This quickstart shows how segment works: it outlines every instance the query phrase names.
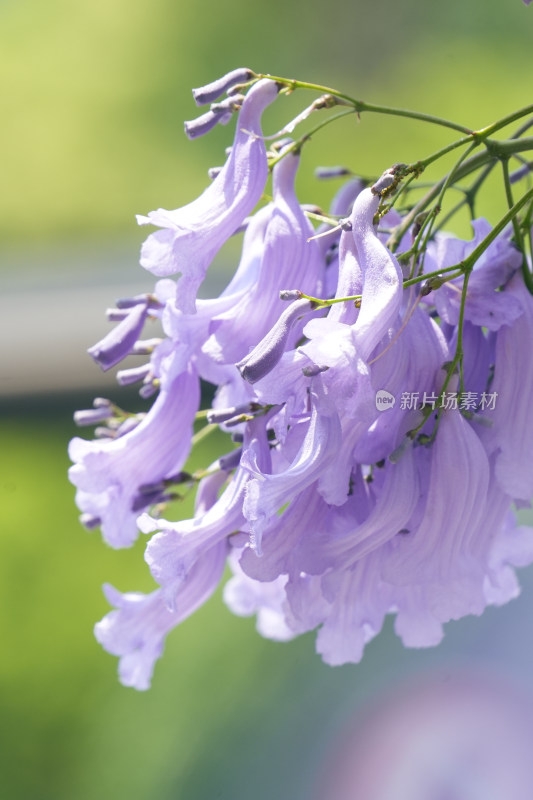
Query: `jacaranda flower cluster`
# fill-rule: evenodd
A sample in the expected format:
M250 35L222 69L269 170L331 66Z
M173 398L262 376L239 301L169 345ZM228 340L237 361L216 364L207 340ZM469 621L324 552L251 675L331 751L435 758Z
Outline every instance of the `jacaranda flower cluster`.
M113 609L95 628L97 640L120 660L120 679L125 685L147 689L168 632L205 602L221 582L228 562L233 575L224 587L224 601L236 615L256 615L260 634L281 641L318 628L316 649L331 666L360 661L366 643L380 631L386 615L394 614L396 634L410 647L435 646L443 637L443 623L507 602L519 592L514 568L533 562L533 531L517 525L512 507L527 507L533 494L533 296L529 293L532 190L514 199L511 192L528 174L508 173L508 158L533 146L522 130L512 140L494 140L502 121L478 132L421 114L418 118L462 133L454 147L479 147L479 153L462 159L418 201L413 200L417 177L439 154L411 165L397 164L368 182L349 175L327 211L300 204L293 186L305 140L285 137L314 114L340 105L344 114L381 110L328 89L273 138L263 136L262 113L281 93L322 88L239 69L194 92L195 101L210 110L185 125L191 139L238 115L234 142L225 163L199 198L177 210L157 209L138 221L157 228L143 244L140 264L159 278L152 293L120 301L109 315L118 325L88 352L106 370L131 354L145 355L146 364L117 372L120 385L139 382L142 397L156 397L147 414L126 414L110 401L98 397L92 409L76 413L79 424L98 424L95 441L76 438L70 444L71 472L84 525L101 528L105 541L115 548L131 546L139 532L150 534L145 559L158 586L151 594L122 593L109 586L104 590ZM473 239L463 241L443 231L439 215L447 188L475 174L477 183L504 159L509 212L495 225L473 218ZM218 297L199 300L197 293L216 254L231 235L243 232L242 255L232 280ZM197 421L227 433L227 453L198 474L185 471ZM197 485L194 518L177 522L163 518L176 488ZM160 319L164 338L142 339L145 322ZM215 388L211 409L201 409L201 381ZM335 167L319 174L338 178L349 171ZM271 197L264 195L271 172Z

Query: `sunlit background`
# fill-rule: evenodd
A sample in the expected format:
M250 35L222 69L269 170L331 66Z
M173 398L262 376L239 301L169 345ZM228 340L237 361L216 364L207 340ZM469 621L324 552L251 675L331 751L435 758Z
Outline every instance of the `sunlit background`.
M116 553L80 527L67 478L66 442L75 432L71 413L102 392L128 408L141 407L137 398L102 375L84 351L108 330L103 310L118 297L150 289L154 281L138 264L138 249L147 229L138 229L133 215L161 207L174 208L194 198L207 183L207 168L220 164L232 136L231 125L192 143L184 137L182 122L198 114L189 90L239 66L331 85L370 102L409 106L478 128L531 101L533 11L518 0L450 0L446 2L346 0L329 7L318 0L301 3L206 2L106 0L0 0L0 76L2 103L0 176L1 296L0 374L2 487L0 550L0 788L1 797L58 800L209 798L259 800L312 798L345 730L383 696L400 696L408 682L437 673L434 685L457 673L491 673L520 692L533 692L533 573L522 572L523 595L511 605L450 625L443 646L431 651L405 651L389 627L369 646L361 666L326 668L314 653L313 635L283 646L260 639L251 620L232 618L218 595L170 636L150 692L141 694L118 685L115 659L102 651L92 637L92 624L108 610L99 586L106 580L123 590L152 588L142 556L143 544ZM301 201L326 204L337 184L320 184L312 175L316 164L344 164L365 175L378 174L394 162L420 159L451 140L447 131L401 120L365 116L345 120L305 145L298 187ZM266 132L274 132L311 99L298 95L278 101L265 117ZM236 262L237 246L228 246L217 263L209 286L221 286ZM487 197L485 212L494 223L502 202L494 194ZM195 456L197 466L208 461L216 439Z

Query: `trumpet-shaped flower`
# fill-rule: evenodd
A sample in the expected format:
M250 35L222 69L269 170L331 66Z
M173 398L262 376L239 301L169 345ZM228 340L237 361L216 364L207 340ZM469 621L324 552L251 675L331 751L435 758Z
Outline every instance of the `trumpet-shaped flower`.
M212 104L207 113L187 124L189 136L199 135L240 108L233 147L225 165L199 199L176 211L156 211L138 221L159 227L143 245L141 264L162 278L151 294L123 301L109 314L118 326L89 351L105 370L133 352L150 356L147 364L119 371L119 384L142 381L142 396L159 393L148 413L129 415L102 397L75 417L80 425L98 424L95 441L73 439L71 477L85 526L101 526L104 537L114 548L131 544L140 530L149 537L145 559L158 588L148 595L105 589L113 609L96 627L97 639L118 658L122 683L146 689L168 632L207 600L222 579L226 561L233 573L224 590L225 603L239 616L256 615L259 633L280 642L316 629L316 649L331 666L361 660L366 643L379 633L388 614L395 617L395 630L407 647L427 647L440 642L447 622L508 601L519 592L514 568L533 562L533 532L516 524L511 505L527 505L533 494L533 417L528 409L533 391L533 301L519 271L522 257L506 230L495 237L485 219L473 221L474 238L469 242L438 232L420 255L417 224L404 232L397 252L387 247L388 228L403 224L402 216L384 205L402 171L392 167L369 188L354 179L341 188L316 236L309 217L323 217L321 210L300 204L295 188L300 146L279 142L268 155L261 132L261 114L278 94L278 84L241 68L194 92L198 105ZM196 293L216 252L241 226L244 231L242 254L233 277L219 297L197 300ZM218 426L228 438L227 450L204 470L186 471L195 422L206 422L205 434ZM176 522L165 511L176 487L197 488L194 517ZM159 340L138 340L147 316L159 318L164 336ZM198 413L201 380L211 385L212 406ZM269 157L272 165L272 198L254 212L267 183ZM484 250L470 271L470 254ZM293 121L307 118L311 106Z

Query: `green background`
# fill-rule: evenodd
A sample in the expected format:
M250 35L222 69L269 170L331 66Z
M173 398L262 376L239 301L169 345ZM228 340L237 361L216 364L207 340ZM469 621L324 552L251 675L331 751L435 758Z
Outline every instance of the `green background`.
M254 631L254 621L232 618L218 595L170 636L150 692L140 694L117 685L115 659L102 651L92 638L92 624L108 610L99 587L107 580L122 590L151 588L140 545L115 553L80 527L67 478L66 441L73 435L72 410L89 404L92 394L12 397L2 401L1 445L0 626L0 782L2 797L53 800L111 798L307 798L320 762L350 714L386 686L400 686L405 676L450 664L480 661L528 682L533 660L529 631L533 586L515 604L451 626L445 644L434 651L406 652L394 638L390 627L370 646L361 666L330 669L314 655L312 635L284 645L263 641ZM287 6L279 0L263 5L247 2L189 4L160 0L144 3L121 0L18 0L0 0L0 92L2 97L0 226L2 273L20 286L21 324L32 325L24 316L24 288L47 279L42 264L70 277L87 268L83 253L128 252L136 279L145 277L137 262L137 247L147 233L135 227L134 214L188 202L205 187L207 167L221 163L222 150L231 140L231 125L190 144L182 132L182 122L197 114L189 90L237 66L329 84L368 101L408 106L480 127L531 101L531 42L533 11L517 0L449 0L445 3L350 0L328 8L317 0ZM302 202L327 202L332 187L317 184L312 174L315 164L344 163L365 174L377 173L394 162L416 160L451 140L448 132L401 120L365 117L358 124L352 119L313 139L303 153L299 191ZM304 94L279 101L265 119L272 132L311 99ZM488 196L486 212L494 222L501 201ZM211 457L204 447L198 465Z

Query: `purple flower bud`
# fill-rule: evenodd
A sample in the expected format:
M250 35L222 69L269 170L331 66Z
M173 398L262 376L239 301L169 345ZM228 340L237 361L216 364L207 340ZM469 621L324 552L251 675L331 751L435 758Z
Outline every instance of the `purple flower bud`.
M304 314L314 310L316 304L306 299L301 299L293 302L281 315L273 327L258 345L243 359L236 365L244 379L253 384L270 372L279 361L284 352L291 329L295 322Z
M135 343L132 349L132 355L150 355L154 350L163 340L160 338L155 337L153 338L144 340L140 340Z
M129 354L141 332L147 315L147 302L135 305L124 319L98 343L89 348L88 352L104 371L114 366Z
M152 299L149 294L144 293L133 297L127 298L119 298L115 303L117 309L129 309L137 305L142 304L150 304L150 300Z
M109 399L101 397L96 397L93 401L93 408L100 408L107 407L111 413L113 405Z
M94 433L95 439L112 439L117 438L117 432L113 428L109 427L100 426L95 428Z
M375 182L371 188L372 193L376 195L380 195L388 189L394 184L396 179L395 175L394 168L390 168L384 172L380 178Z
M151 364L146 364L139 367L132 368L118 371L116 377L119 385L124 386L143 380L151 373Z
M329 366L324 366L310 365L302 368L302 372L305 377L314 377L319 374L329 369Z
M210 110L218 114L236 111L239 110L245 98L245 96L241 94L235 94L220 102L212 104Z
M147 490L143 491L144 487L141 488L137 495L132 499L131 510L132 512L137 513L143 511L156 504L164 502L169 499L170 496L162 489L154 489L152 492Z
M238 68L228 73L224 76L209 84L192 90L193 97L197 105L199 106L214 102L223 94L236 84L245 83L249 81L256 76L252 70L245 68Z
M300 290L281 290L279 294L280 299L284 301L293 301L298 300L302 298L302 294Z
M233 451L219 458L219 465L221 470L229 472L239 466L242 454L242 448L238 448Z
M184 129L187 136L190 140L200 137L207 133L219 123L224 124L228 122L231 118L231 112L219 113L210 110L196 119L184 122Z
M143 385L139 391L139 395L144 399L147 399L151 397L156 394L159 388L159 384L153 381L151 381Z
M111 322L120 322L128 317L129 311L126 309L108 308L105 313L107 320Z
M116 438L120 437L134 430L142 421L146 414L137 414L137 415L128 417L124 422L122 422L116 430Z
M315 170L315 174L316 178L321 179L328 179L341 177L350 175L352 174L351 170L345 167L339 166L335 166L333 167L317 167Z
M510 181L512 184L517 182L528 176L531 172L533 168L533 162L528 162L510 174Z
M212 409L207 412L207 422L210 424L221 424L240 414L247 414L258 409L258 404L248 402L226 409Z
M74 421L77 426L87 426L94 425L107 419L110 415L110 411L109 407L98 408L83 410L79 410L74 413Z

